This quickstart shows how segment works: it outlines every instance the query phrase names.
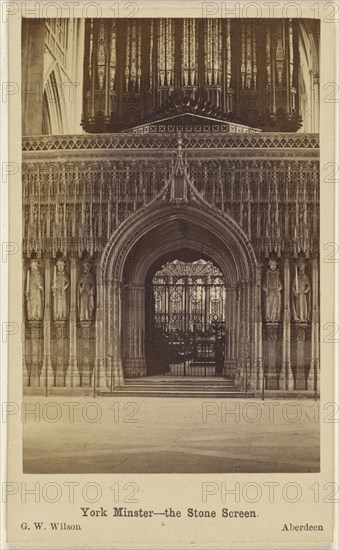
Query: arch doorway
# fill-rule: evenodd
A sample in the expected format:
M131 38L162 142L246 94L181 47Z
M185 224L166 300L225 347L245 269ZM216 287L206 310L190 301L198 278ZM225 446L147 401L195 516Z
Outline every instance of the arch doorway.
M102 261L102 278L100 288L100 302L103 338L98 343L97 355L103 357L105 362L101 372L105 372L108 386L113 387L124 383L124 378L146 376L152 371L149 344L154 337L153 331L157 322L154 299L154 291L165 265L171 262L181 262L191 265L200 261L204 267L208 263L218 276L224 298L223 313L220 318L225 324L224 333L209 319L195 330L202 332L219 331L224 340L222 374L234 377L237 382L243 376L245 368L252 387L256 387L257 374L261 363L261 320L259 314L258 267L252 247L241 229L231 218L213 209L204 211L189 205L179 207L165 204L155 205L146 212L138 212L118 229L107 246ZM216 370L215 343L218 334L213 337L213 369ZM206 342L204 351L200 345L200 353L206 358ZM191 323L191 329L187 324L185 334L194 331ZM184 354L191 351L182 346ZM186 310L186 315L192 315L191 309Z

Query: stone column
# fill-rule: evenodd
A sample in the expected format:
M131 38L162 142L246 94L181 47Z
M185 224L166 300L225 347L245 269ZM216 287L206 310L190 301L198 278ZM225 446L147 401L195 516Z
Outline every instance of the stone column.
M284 258L284 287L283 291L284 293L283 333L282 368L279 380L279 389L284 390L292 390L294 387L294 379L291 364L291 308L290 295L291 291L290 268L290 262L289 258Z
M103 285L103 291L105 299L102 305L105 311L104 317L105 321L104 335L105 347L105 363L106 385L112 392L113 388L113 348L111 335L112 329L112 314L111 310L112 290L112 286L111 282L104 278Z
M84 84L84 63L83 65L85 37L85 19L79 19L74 19L74 28L76 28L76 56L73 58L76 65L74 74L77 86L74 86L75 94L75 99L73 104L71 107L71 112L73 115L73 122L71 131L79 134L83 132L83 128L81 127L82 107ZM78 131L73 130L78 125Z
M69 336L70 342L68 367L66 377L66 386L73 387L79 386L79 376L77 368L77 267L76 258L72 256L70 264L71 271L70 276L70 302L69 325Z
M249 307L248 287L248 283L246 281L243 285L244 302L243 307L244 331L243 338L242 342L243 342L242 367L243 389L245 390L246 367L248 369L247 374L247 378L249 378L249 371L248 358L250 351L250 338L249 338L251 322L251 313Z
M117 280L110 283L111 302L112 306L109 314L111 317L110 330L108 337L110 343L109 352L111 371L110 375L112 383L112 391L117 386L124 383L124 377L122 369L121 354L121 316L120 297L121 285Z
M226 297L226 301L224 305L225 330L225 334L224 357L224 367L228 366L227 363L231 358L231 350L232 330L231 326L232 318L233 296L233 291L228 289L227 290ZM225 368L224 369L225 374Z
M133 368L131 364L131 360L133 356L133 349L135 334L135 320L132 315L132 313L135 309L133 302L133 297L130 284L124 285L121 291L122 295L122 299L124 306L122 314L121 349L121 357L124 363L124 372L125 376L130 377L134 376Z
M44 313L43 329L44 331L44 351L43 366L40 378L40 386L46 386L46 395L48 392L48 388L54 384L54 375L51 360L51 264L50 257L46 257L45 262L45 272Z
M42 135L43 91L44 53L46 32L46 19L32 18L30 19L23 19L22 24L23 49L22 47L23 56L22 65L23 69L22 78L23 131L22 132L24 136L31 135Z
M100 269L100 265L98 265L96 273L96 301L95 324L96 343L95 360L95 367L96 371L95 376L97 388L103 389L107 388L107 381L104 362L104 348L103 313L103 287Z
M312 285L311 289L312 295L312 330L311 364L310 370L307 383L307 389L311 390L316 389L318 394L320 390L319 354L319 294L318 290L319 286L319 263L318 258L313 258L312 263Z
M313 77L313 88L314 86L313 101L314 112L313 117L313 132L319 132L319 79L319 74L314 72Z
M225 338L224 361L224 368L223 375L234 378L235 374L235 368L236 352L235 354L236 324L237 319L236 310L236 289L232 287L226 289L225 318Z
M256 389L261 391L263 382L263 361L262 320L262 290L261 285L262 277L261 266L257 267L256 280L256 313L257 311L256 320L257 348L256 366L257 372L257 380Z
M27 310L26 298L25 294L26 290L26 283L27 271L28 265L27 267L24 260L23 264L24 274L22 282L23 307L21 328L22 340L22 372L23 388L30 386L30 377L28 367L29 355L28 338L26 339L29 333L28 328L28 324L26 312Z
M124 309L126 314L124 320L124 330L122 334L124 351L124 357L126 374L131 377L146 376L146 370L145 359L143 351L144 346L143 343L145 331L145 291L143 286L133 283L124 287Z
M239 283L236 290L236 363L235 380L235 384L238 385L240 376L241 364L240 350L241 344L241 334L242 312L242 298L241 294L242 290L241 284Z
M244 344L246 344L246 311L245 307L246 299L245 285L242 280L239 285L240 293L238 303L238 324L237 328L238 338L237 337L238 343L237 372L235 382L238 387L242 387L244 380L244 366L245 358Z
M30 386L36 387L40 385L39 360L39 349L41 342L41 322L37 321L29 321L29 327L30 349Z
M237 331L237 312L238 296L236 287L233 288L232 295L233 300L232 307L232 359L234 360L233 375L234 377L235 373L235 368L237 357L237 347L238 343L237 336L238 338Z
M22 373L23 387L28 387L30 384L30 377L28 369L28 363L29 359L28 354L28 340L26 340L26 336L27 334L25 317L23 317L23 321L21 325L22 343Z
M307 350L309 343L310 339L310 332L306 323L296 323L294 331L295 334L294 339L296 365L295 384L294 388L297 390L303 390L307 389L306 384L306 377L305 368L307 364Z
M250 282L247 286L248 306L247 304L248 318L250 319L249 332L248 339L249 337L248 348L247 357L246 357L248 372L248 389L256 389L257 379L257 327L256 294L256 283Z
M139 285L136 289L137 296L138 326L137 350L138 364L138 368L139 376L146 376L146 371L145 352L144 348L145 332L145 289L143 285Z
M244 282L244 296L245 300L244 307L244 319L246 319L245 326L245 346L243 358L243 386L245 390L245 382L247 377L247 382L248 388L250 383L251 371L250 369L251 365L251 337L253 326L253 312L251 309L251 286L249 281Z
M65 376L66 366L68 363L68 355L66 347L68 338L67 331L67 321L58 320L54 322L56 337L56 345L55 349L56 353L56 359L55 386L61 387L65 387Z

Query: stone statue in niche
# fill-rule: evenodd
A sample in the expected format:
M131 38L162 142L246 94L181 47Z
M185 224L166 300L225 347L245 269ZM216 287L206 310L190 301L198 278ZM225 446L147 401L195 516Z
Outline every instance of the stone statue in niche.
M32 260L30 266L27 272L26 285L26 292L25 292L27 304L27 316L28 320L41 320L43 315L43 294L44 290L43 285L43 278L40 272L39 265L36 260Z
M276 260L269 260L269 268L266 273L265 281L263 287L263 291L265 292L266 296L265 321L269 322L279 322L280 318L281 308L281 294L282 286Z
M294 321L301 322L306 322L310 321L311 305L311 287L310 280L305 270L305 266L304 262L300 262L299 267L296 266L296 271L295 276L292 287L292 295L293 317Z
M58 260L54 268L52 289L54 300L54 320L66 320L68 315L67 300L67 292L69 285L69 278L65 270L65 260Z
M88 321L93 320L94 316L94 308L95 286L95 281L94 277L90 272L90 264L85 261L83 265L83 271L78 283L78 309L79 317L80 321Z

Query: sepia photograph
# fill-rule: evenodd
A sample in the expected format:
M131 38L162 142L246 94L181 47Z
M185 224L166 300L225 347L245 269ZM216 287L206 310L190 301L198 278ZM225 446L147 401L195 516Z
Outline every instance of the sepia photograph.
M2 377L2 442L1 485L2 532L1 547L108 548L115 550L206 549L321 548L333 550L338 546L338 378L336 360L339 339L337 297L339 255L337 193L338 180L337 131L339 92L337 65L339 12L334 2L177 1L20 2L13 0L1 4L1 130L2 176L1 347Z
M28 411L32 401L51 421L41 424L29 414L23 428L23 467L25 473L138 473L318 472L320 468L320 428L310 409L320 397L319 190L319 65L320 24L318 19L136 18L37 18L22 20L22 139L23 273L23 390ZM65 401L76 401L72 423L65 421Z

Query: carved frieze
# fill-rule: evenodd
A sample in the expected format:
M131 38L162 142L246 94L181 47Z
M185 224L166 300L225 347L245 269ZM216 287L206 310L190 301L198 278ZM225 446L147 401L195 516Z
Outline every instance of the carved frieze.
M34 252L40 257L50 251L54 257L58 251L66 256L71 253L80 256L86 251L92 254L102 252L110 236L124 220L153 201L165 188L173 169L173 152L161 159L153 158L148 154L139 163L130 160L90 162L42 163L38 166L28 160L24 165L23 196L24 220L24 252L29 258ZM179 170L172 175L171 200L179 205L186 205L186 179L190 180L196 191L190 195L190 202L200 208L201 199L234 219L251 241L258 254L267 258L273 253L277 256L295 256L303 252L306 258L318 253L319 217L318 162L310 160L249 159L220 159L215 149L210 159L194 157L183 135L182 154L185 175ZM45 196L38 190L44 181Z

